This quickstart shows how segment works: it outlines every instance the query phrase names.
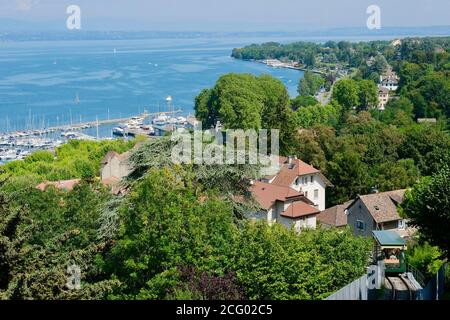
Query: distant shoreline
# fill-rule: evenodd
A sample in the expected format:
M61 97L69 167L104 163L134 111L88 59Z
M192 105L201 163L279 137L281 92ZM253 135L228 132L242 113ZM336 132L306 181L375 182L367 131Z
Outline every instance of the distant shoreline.
M316 28L306 30L290 31L250 31L246 32L232 31L123 31L110 31L88 30L73 31L61 30L47 30L37 31L40 27L35 27L27 29L17 28L25 23L18 23L12 24L4 23L0 25L0 41L54 41L77 40L131 40L168 39L221 38L228 37L250 38L261 37L284 38L295 38L299 40L306 40L315 42L314 39L345 39L366 37L369 39L392 38L421 37L442 37L450 35L450 26L402 27L384 27L379 30L369 30L366 28Z
M279 63L275 65L273 65L267 62L267 60L246 59L242 59L236 58L233 57L233 59L239 60L241 61L257 63L263 64L269 67L296 70L305 72L308 71L318 74L324 75L327 74L322 71L315 69L311 69L304 67L296 66L277 60Z

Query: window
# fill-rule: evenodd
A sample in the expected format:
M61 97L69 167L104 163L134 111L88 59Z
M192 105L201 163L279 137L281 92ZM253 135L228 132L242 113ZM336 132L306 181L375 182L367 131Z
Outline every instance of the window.
M314 199L318 199L319 195L319 191L320 190L316 189L314 191Z
M365 222L360 220L357 220L356 223L356 228L361 231L364 231L365 229Z
M305 192L305 197L308 197L308 191Z
M312 175L310 178L310 182L313 183L314 182L314 178Z

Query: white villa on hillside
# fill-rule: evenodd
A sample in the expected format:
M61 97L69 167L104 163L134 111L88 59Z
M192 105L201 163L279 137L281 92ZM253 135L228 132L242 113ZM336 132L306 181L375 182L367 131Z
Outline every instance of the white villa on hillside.
M321 211L325 209L326 187L328 186L332 186L331 182L317 169L310 165L294 157L280 157L280 170L276 175L265 177L262 181L271 184L284 187L288 187L302 193L312 202L314 207Z
M304 196L304 194L290 188L259 181L254 181L250 189L255 199L261 207L260 211L252 215L251 218L267 221L270 224L275 223L279 223L289 228L293 227L299 232L305 228L316 229L316 215L320 212L309 199Z
M260 206L262 210L252 216L257 219L263 219L270 223L278 222L288 227L294 226L298 232L303 228L316 228L316 217L321 211L325 209L325 190L327 186L331 186L331 183L314 167L294 157L279 157L280 167L278 173L274 175L265 177L259 181L253 181L250 190L253 196Z
M399 80L400 80L396 73L390 69L383 73L380 77L380 84L379 82L380 87L382 87L387 89L393 91L397 90L399 84Z

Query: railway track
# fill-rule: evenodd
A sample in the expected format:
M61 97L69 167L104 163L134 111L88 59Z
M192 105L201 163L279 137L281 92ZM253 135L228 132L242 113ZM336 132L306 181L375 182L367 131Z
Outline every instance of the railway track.
M403 275L400 275L396 277L386 277L386 285L387 289L391 291L391 300L415 300L415 289L413 285L407 277Z

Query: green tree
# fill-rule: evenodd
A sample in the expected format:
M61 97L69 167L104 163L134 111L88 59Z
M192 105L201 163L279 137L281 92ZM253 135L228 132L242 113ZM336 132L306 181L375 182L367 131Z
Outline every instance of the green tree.
M308 70L304 72L304 77L300 79L298 89L298 93L302 96L314 96L325 83L325 79L320 75L313 72L309 70Z
M222 274L226 271L229 262L229 253L234 243L235 229L233 222L233 215L230 206L211 195L204 194L206 200L201 200L202 196L200 186L195 184L190 173L179 168L174 171L166 169L152 169L145 177L135 184L132 192L120 210L122 218L121 238L113 249L111 256L107 262L107 268L125 284L118 297L161 299L167 297L158 295L162 293L156 288L156 281L160 282L162 276L165 280L173 279L166 284L173 288L180 266L193 266L197 269ZM167 278L169 269L174 272Z
M245 224L239 238L240 247L234 247L234 266L238 281L245 286L248 299L273 299L280 300L305 299L323 299L365 272L370 242L360 237L354 237L349 230L304 230L299 236L294 230L290 230L278 224L270 226L262 222Z
M419 169L422 176L431 175L450 162L450 136L445 132L441 130L436 126L430 125L415 125L410 127L406 127L403 131L405 132L405 137L398 149L398 154L400 158L408 158L413 159L415 164Z
M380 191L389 191L393 190L404 189L412 186L419 180L420 174L412 159L402 159L396 162L386 162L381 164L376 167L376 173L375 184Z
M311 96L304 96L300 95L295 98L291 100L291 106L293 110L297 110L302 107L312 106L315 105L319 104L319 103L316 98L315 98Z
M298 109L295 113L296 119L296 123L297 127L304 128L309 128L316 125L321 124L332 125L336 125L339 119L340 109L335 105L331 103L325 106L317 105L309 106Z
M0 299L104 299L119 283L115 280L106 279L99 271L97 264L97 258L104 253L106 244L97 241L95 226L97 222L95 204L99 202L101 198L90 189L87 193L86 186L79 189L72 194L50 190L46 192L42 192L33 187L9 194L4 192L2 187L0 193ZM81 290L68 290L66 284L68 279L67 268L72 265L78 265L81 270ZM74 201L77 197L80 201Z
M369 80L362 80L358 82L359 100L360 108L364 109L373 108L377 106L378 104L378 89L376 85L373 81Z
M421 272L429 279L436 275L439 270L446 261L442 258L443 254L440 249L436 246L432 246L426 241L423 245L415 245L411 249L407 251L407 259L408 263Z
M257 77L249 74L228 74L219 78L214 88L210 90L205 90L197 97L195 108L197 118L202 121L204 127L208 129L219 121L228 128L233 129L261 129L261 113L263 109L263 94Z
M371 71L380 74L384 73L389 67L389 65L386 59L383 55L377 55L374 60L374 62L371 68Z
M445 253L449 258L450 250L450 170L447 166L430 177L425 177L409 191L405 195L405 199L401 205L402 211L410 220L410 224L418 228L422 237L432 245L437 246L444 250Z
M219 121L223 124L226 129L276 129L280 130L280 150L282 154L287 155L291 150L291 145L295 143L295 120L290 105L289 95L286 88L281 81L268 75L263 75L259 77L248 74L228 74L221 77L217 82L213 89L204 91L197 97L195 109L197 118L201 120L205 128L209 128L214 125Z
M339 105L343 106L345 110L349 110L359 105L359 91L358 87L357 82L351 79L344 79L336 82L333 90L332 98L336 100Z
M414 86L415 87L410 94L411 99L414 105L420 106L425 104L424 111L422 112L416 109L416 115L419 117L439 117L444 114L448 117L450 117L450 80L447 74L434 73L418 79Z
M401 98L394 100L389 101L384 111L379 118L384 123L396 125L400 127L405 127L413 123L414 116L413 111L414 107L410 100L402 96Z
M367 194L373 185L371 177L369 175L369 167L363 162L360 154L354 151L347 150L347 151L337 153L333 156L332 160L327 163L327 177L333 182L334 187L330 189L330 195L327 201L331 204L339 204L355 198L359 194Z

